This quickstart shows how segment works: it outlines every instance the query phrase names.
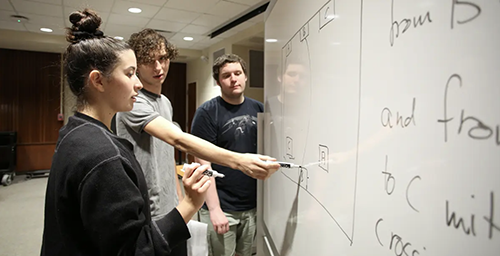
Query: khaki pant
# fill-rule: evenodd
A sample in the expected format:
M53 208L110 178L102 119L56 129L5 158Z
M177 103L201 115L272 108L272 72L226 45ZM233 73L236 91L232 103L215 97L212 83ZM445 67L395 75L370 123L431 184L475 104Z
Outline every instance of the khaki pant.
M256 232L256 208L248 211L236 212L224 212L229 222L229 230L227 233L220 235L216 233L210 219L209 211L202 208L200 211L200 221L208 224L208 232L209 256L232 256L236 254L239 256L252 256L252 248Z

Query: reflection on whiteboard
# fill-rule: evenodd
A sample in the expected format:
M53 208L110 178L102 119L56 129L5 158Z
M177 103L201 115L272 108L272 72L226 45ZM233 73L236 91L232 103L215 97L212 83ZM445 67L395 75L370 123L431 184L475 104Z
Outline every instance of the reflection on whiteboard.
M284 150L281 158L306 167L295 172L288 170L280 171L289 181L296 185L311 199L316 203L316 208L324 214L345 237L345 242L352 243L354 228L354 208L356 180L355 151L357 140L357 130L348 128L358 126L359 78L359 47L347 48L341 47L338 42L334 42L335 19L339 14L335 12L335 0L327 2L313 14L306 23L302 24L288 41L282 45L281 54L281 72L277 80L281 83L280 102L282 110L282 139ZM348 50L352 53L349 61L352 65L344 66L336 72L353 74L350 80L339 80L339 76L335 73L335 64L327 59L334 57L335 51L329 54L320 54L321 50L332 45L339 46L338 51ZM324 194L324 190L331 180L343 185L338 187L331 196ZM349 109L323 109L322 102L335 102L337 106L345 105L352 107ZM328 127L321 124L331 122L336 119L344 119L343 127ZM331 199L342 196L343 203L341 207L334 207ZM359 37L359 33L352 33L350 40L355 40ZM345 134L336 133L340 130L351 130ZM330 63L333 65L318 65L314 63ZM348 158L340 158L350 153ZM324 73L332 75L325 78ZM343 88L339 89L341 83Z
M263 219L266 236L274 251L280 255L480 255L496 256L500 250L500 214L498 210L500 187L500 100L499 72L500 62L500 1L481 0L459 1L429 0L425 1L403 0L370 1L356 0L279 0L266 21L266 38L277 38L277 43L266 43L266 65L265 110L269 120L264 126L267 142L264 153L304 167L300 169L283 169L263 182Z

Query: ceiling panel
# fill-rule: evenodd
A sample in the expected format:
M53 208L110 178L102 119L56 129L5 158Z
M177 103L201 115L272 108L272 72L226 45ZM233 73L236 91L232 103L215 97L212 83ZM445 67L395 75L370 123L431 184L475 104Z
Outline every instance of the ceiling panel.
M177 33L175 32L161 31L157 31L158 33L162 35L166 38L169 39L174 35Z
M169 21L160 20L152 19L147 25L147 27L155 29L166 30L166 31L177 32L181 31L182 29L188 25L189 24L184 23L180 23Z
M210 14L223 17L230 18L237 16L247 9L248 9L248 6L243 5L239 4L222 1L221 1L216 4L216 5L211 7L207 13Z
M11 1L14 6L15 10L20 13L35 14L49 16L62 17L63 15L63 10L61 5L55 5L35 2L31 2L22 0L15 0Z
M240 24L232 28L231 30L236 31L242 31L255 25L257 24L255 23L246 22L241 24Z
M162 6L169 0L128 0L128 2L132 2L141 3L152 5L158 6Z
M196 43L194 41L186 41L182 39L185 35L186 34L178 33L177 34L171 37L171 38L167 40L172 43L178 48L189 48Z
M197 19L201 14L196 12L192 12L186 11L167 8L163 8L155 15L154 19L173 21L183 23L190 23Z
M116 36L120 36L124 38L124 40L128 40L132 34L137 32L141 30L139 27L125 26L113 24L107 24L103 30L104 34L107 36L115 37Z
M142 17L140 17L129 15L111 13L108 19L108 23L120 25L132 26L137 27L144 27L148 23L150 19Z
M191 42L191 44L194 44L198 42L202 41L207 37L205 36L198 35L200 36L198 36L187 33L176 33L175 35L170 38L170 40L177 42L178 41L185 41L183 38L187 36L190 37L194 38L193 39L192 41L188 41L186 42Z
M226 31L221 34L217 35L217 38L228 38L240 32L241 31L233 30L229 30L227 31Z
M54 17L39 15L32 14L20 13L20 15L29 17L29 22L28 20L27 24L37 25L35 26L49 28L54 30L59 29L57 30L64 29L66 26L62 17Z
M31 32L47 34L54 35L65 35L65 30L62 28L50 28L54 31L52 33L48 33L40 31L40 28L45 27L37 24L33 24L27 23L29 24L24 24L27 30Z
M192 24L197 25L205 26L214 28L217 27L226 21L227 19L222 17L206 14L204 14L202 15L192 22Z
M26 31L25 27L20 23L9 21L0 20L0 29L14 30L25 31Z
M10 16L12 15L16 15L16 12L12 11L2 10L0 10L0 20L7 21L12 21Z
M130 2L117 0L114 5L111 12L115 14L129 15L133 15L135 17L153 18L158 12L160 9L160 7L156 6ZM133 7L135 8L139 8L143 11L141 13L133 14L128 11L128 9Z
M61 4L61 0L28 0L26 1L32 2L36 2L47 3L56 5L60 5Z
M261 0L225 0L223 1L230 2L246 5L249 6L254 6L258 4L264 2Z
M196 35L205 35L209 32L210 28L208 27L196 25L191 25L193 24L189 25L188 25L179 32L188 33L190 33Z
M10 0L0 0L0 10L8 10L12 11L14 10L12 6L9 1Z
M208 37L202 40L198 43L196 44L201 44L212 45L219 42L223 40L222 38L210 38Z
M63 5L69 7L73 7L75 11L76 10L82 10L85 8L90 8L96 11L100 14L103 13L107 13L111 11L113 5L113 1L109 0L63 0Z
M220 1L218 0L201 0L203 1L197 0L170 0L165 4L164 8L165 7L184 10L193 11L201 13L205 13L206 11Z
M0 0L0 29L24 31L30 31L41 34L40 27L49 27L55 31L51 34L64 35L64 27L70 26L69 17L71 12L88 8L96 10L103 20L101 27L105 34L111 36L121 36L128 39L132 33L137 32L146 27L172 32L164 34L168 38L174 40L179 44L179 48L204 49L222 40L233 36L242 30L263 21L263 15L258 16L218 36L214 39L208 39L207 34L234 20L266 2L266 0ZM31 19L28 23L20 24L11 20L10 16L14 14L22 14ZM133 14L128 12L128 7L137 7L143 10L140 14ZM192 36L196 40L189 42L181 39L185 36ZM37 41L39 37L34 37L32 45L45 43ZM19 43L30 43L29 39Z

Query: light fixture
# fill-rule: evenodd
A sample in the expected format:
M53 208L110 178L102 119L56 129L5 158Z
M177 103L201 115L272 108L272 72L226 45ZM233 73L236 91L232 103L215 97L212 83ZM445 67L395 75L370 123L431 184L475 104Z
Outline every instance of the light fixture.
M30 20L28 19L30 18L24 17L26 16L16 15L11 15L11 20L17 23L24 23Z
M143 11L139 8L131 7L133 8L129 8L128 10L129 12L137 14L137 13L141 13Z
M269 38L270 39L266 39L265 41L270 43L274 43L278 41L277 39Z
M125 39L124 38L120 36L115 36L114 39L121 40Z
M184 39L182 40L188 41L192 41L195 39L192 37L187 36L182 38Z
M44 32L50 33L54 31L53 30L49 28L40 28L41 31Z

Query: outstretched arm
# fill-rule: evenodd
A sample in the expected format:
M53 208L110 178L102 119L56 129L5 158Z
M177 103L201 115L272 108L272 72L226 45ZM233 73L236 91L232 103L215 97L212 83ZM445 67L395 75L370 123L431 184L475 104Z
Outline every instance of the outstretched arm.
M197 157L204 159L217 164L230 167L230 168L240 170L249 176L258 179L265 179L274 173L280 166L276 163L266 163L265 160L276 160L270 157L256 154L245 154L229 151L216 146L211 143L190 134L184 133L172 123L164 118L159 116L147 124L144 129L149 134L166 142L180 150L192 154Z

